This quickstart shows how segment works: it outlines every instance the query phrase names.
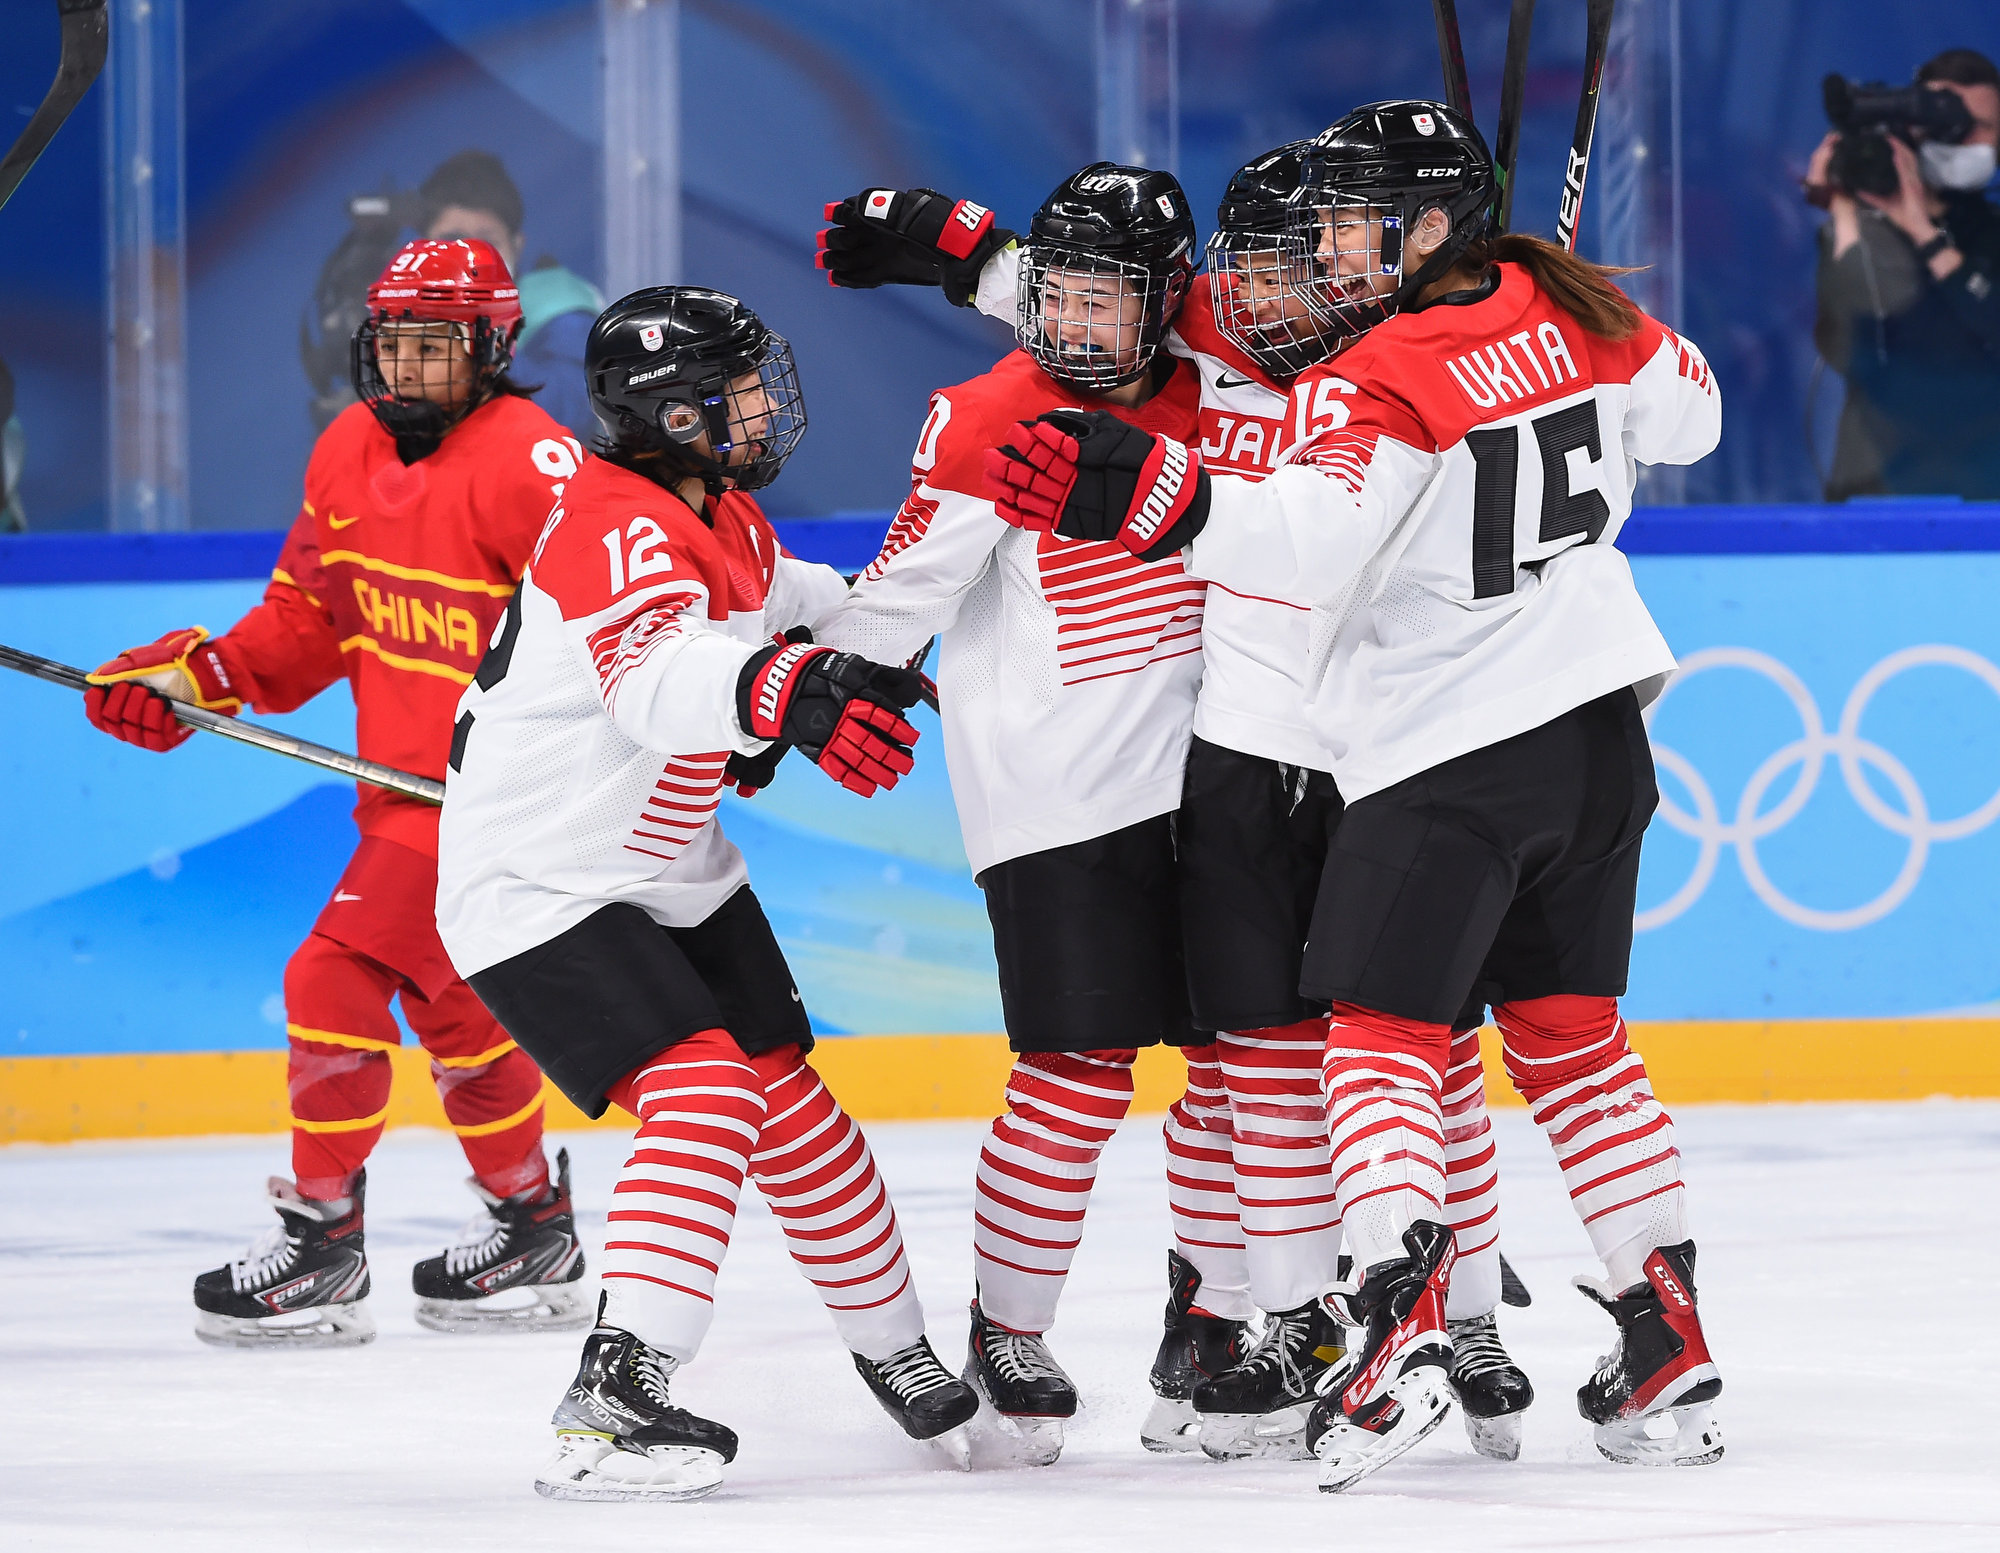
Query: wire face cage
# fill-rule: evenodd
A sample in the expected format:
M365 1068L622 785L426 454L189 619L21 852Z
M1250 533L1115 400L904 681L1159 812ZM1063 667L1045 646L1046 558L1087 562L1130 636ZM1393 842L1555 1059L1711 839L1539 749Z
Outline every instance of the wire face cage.
M1297 196L1288 230L1298 238L1311 262L1305 283L1288 292L1322 326L1344 340L1358 337L1395 313L1395 294L1402 281L1403 235L1401 214L1361 196L1309 189Z
M458 419L507 366L512 351L482 316L472 327L458 321L377 316L366 319L355 332L350 357L355 394L391 433L436 436Z
M803 437L808 419L791 346L783 336L767 330L762 348L753 362L739 372L711 379L702 386L701 410L714 461L738 489L755 490L770 485ZM678 403L669 399L660 405L661 431L674 443L692 440L669 423Z
M1206 248L1212 309L1217 331L1275 379L1289 378L1329 357L1343 340L1343 332L1331 326L1309 303L1306 295L1318 276L1309 241L1303 233L1278 222L1263 230L1217 230Z
M1134 381L1147 370L1186 287L1185 270L1168 279L1144 263L1120 260L1093 252L1031 243L1023 247L1018 275L1017 339L1020 346L1051 378L1097 393Z

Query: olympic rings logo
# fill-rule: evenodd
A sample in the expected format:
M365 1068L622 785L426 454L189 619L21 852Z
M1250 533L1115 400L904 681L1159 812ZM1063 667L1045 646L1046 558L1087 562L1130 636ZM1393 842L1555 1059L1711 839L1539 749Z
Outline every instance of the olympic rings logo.
M1890 654L1865 673L1848 696L1834 732L1827 732L1814 697L1791 668L1763 652L1737 647L1709 648L1690 654L1646 713L1648 733L1666 696L1700 673L1717 668L1745 669L1769 679L1790 699L1800 720L1802 734L1758 765L1739 796L1733 819L1723 819L1711 788L1690 760L1654 739L1655 762L1682 782L1695 807L1689 813L1662 791L1657 817L1699 843L1697 859L1688 880L1664 902L1634 914L1636 932L1660 927L1685 913L1706 890L1725 846L1733 846L1742 874L1760 900L1786 922L1824 932L1846 932L1881 920L1904 902L1919 883L1932 844L1969 837L2000 819L2000 790L1971 812L1951 819L1933 819L1915 777L1889 751L1862 736L1859 728L1870 700L1892 679L1917 666L1948 666L1970 673L2000 697L2000 668L1975 652L1949 645L1919 645ZM1847 909L1823 910L1791 900L1772 882L1757 853L1758 843L1792 821L1813 797L1830 755L1836 759L1849 795L1872 820L1909 843L1905 858L1893 881L1874 899ZM1870 767L1897 792L1901 811L1884 800L1863 774ZM1768 792L1794 767L1799 772L1782 798L1766 812L1761 809Z

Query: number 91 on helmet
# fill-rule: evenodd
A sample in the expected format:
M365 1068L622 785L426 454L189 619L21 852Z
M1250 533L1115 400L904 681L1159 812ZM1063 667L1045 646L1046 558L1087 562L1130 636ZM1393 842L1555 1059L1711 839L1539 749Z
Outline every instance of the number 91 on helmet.
M622 464L656 464L662 473L700 479L712 495L728 489L758 490L773 482L805 431L806 414L791 347L740 300L723 292L689 285L645 288L619 299L596 320L585 345L585 372L593 408L604 429L600 450Z

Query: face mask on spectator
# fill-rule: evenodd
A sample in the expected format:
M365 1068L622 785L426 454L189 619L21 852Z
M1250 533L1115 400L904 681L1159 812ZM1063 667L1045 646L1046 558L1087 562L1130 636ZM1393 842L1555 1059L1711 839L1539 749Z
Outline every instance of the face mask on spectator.
M1927 141L1918 149L1923 180L1932 187L1940 190L1969 191L1983 189L1996 172L1996 150L1994 146L1979 144L1954 145Z

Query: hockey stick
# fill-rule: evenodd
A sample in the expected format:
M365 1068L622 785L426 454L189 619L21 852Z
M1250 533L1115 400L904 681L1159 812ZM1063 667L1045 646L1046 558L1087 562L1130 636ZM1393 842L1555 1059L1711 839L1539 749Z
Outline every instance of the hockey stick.
M1578 225L1594 135L1603 71L1613 19L1614 0L1588 0L1586 51L1582 87L1575 129L1566 169L1557 226L1558 240L1565 249L1575 252Z
M177 702L172 704L176 718L184 725L246 743L423 801L442 805L445 791L443 783L299 739L253 722ZM0 645L0 666L74 690L83 691L91 688L85 674L71 666Z
M1471 121L1474 117L1470 88L1455 0L1433 0L1446 103Z
M1528 50L1535 0L1512 0L1494 148L1497 195L1494 217L1497 231L1504 232L1510 228L1515 169L1518 156L1528 62Z
M3 207L102 70L108 47L107 0L57 0L61 41L58 67L53 83L28 124L0 162L0 203Z

